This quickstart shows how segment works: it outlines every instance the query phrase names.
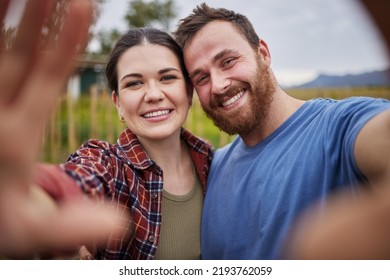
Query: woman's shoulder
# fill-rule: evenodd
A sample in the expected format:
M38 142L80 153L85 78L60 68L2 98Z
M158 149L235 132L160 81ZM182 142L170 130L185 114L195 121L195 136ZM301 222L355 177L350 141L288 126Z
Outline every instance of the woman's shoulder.
M182 127L181 136L185 142L189 145L189 147L197 151L205 154L209 154L214 152L214 149L212 145L208 140L195 135L186 129Z

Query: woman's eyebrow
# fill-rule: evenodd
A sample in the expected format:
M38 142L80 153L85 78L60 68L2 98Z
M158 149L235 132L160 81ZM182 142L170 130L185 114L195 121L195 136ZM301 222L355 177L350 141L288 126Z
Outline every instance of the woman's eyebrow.
M159 74L163 74L167 72L174 71L181 72L177 69L172 67L167 67L169 68L165 68L158 71Z
M125 75L119 80L121 81L125 79L125 78L132 77L141 78L142 76L142 74L138 73L130 73Z

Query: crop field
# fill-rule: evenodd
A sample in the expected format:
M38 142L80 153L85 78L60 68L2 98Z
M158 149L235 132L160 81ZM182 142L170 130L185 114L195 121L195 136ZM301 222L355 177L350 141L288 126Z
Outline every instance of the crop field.
M94 138L105 140L115 144L118 135L125 128L123 123L119 122L115 107L111 100L111 96L106 91L98 92L94 89L88 94L84 94L77 100L72 100L69 94L65 96L58 105L58 107L48 124L42 144L42 151L41 160L53 163L63 162L71 152L75 151L83 142L89 139ZM230 136L216 128L203 112L203 111L195 94L193 104L186 122L184 126L193 133L207 140L217 148L230 142L235 136ZM367 87L367 88L329 89L285 89L289 94L294 97L305 100L313 98L328 98L341 99L353 96L367 96L383 98L390 100L390 88Z

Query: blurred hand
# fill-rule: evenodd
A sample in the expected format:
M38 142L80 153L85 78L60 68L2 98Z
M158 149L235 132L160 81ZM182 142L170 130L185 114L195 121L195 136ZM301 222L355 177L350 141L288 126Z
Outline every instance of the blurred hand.
M353 199L345 195L340 194L331 199L325 210L315 207L306 212L306 215L302 216L291 235L288 244L285 257L295 259L317 259L334 260L345 259L347 260L390 259L390 226L389 222L390 214L390 190L384 190L384 193L366 193L362 197Z
M92 253L88 250L86 246L82 245L84 246L81 246L79 250L79 254L80 260L93 260L94 258Z
M32 186L31 180L33 164L39 152L43 129L47 122L74 67L77 54L85 45L92 16L92 3L88 0L67 0L69 6L62 30L48 40L42 40L42 26L51 14L55 0L40 0L39 4L32 0L28 1L13 44L6 48L4 38L0 38L0 83L1 87L0 100L0 255L8 255L16 257L53 250L67 250L86 243L93 238L97 240L107 238L109 234L126 226L127 221L121 217L121 222L115 216L114 210L107 206L94 204L86 199L81 199L58 204L39 188ZM0 23L4 20L11 0L0 0Z

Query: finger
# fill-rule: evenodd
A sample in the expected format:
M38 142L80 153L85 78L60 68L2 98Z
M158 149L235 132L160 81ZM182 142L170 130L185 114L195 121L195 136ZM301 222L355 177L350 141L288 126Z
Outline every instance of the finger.
M68 3L67 17L64 20L64 25L57 38L58 42L55 49L42 52L39 61L26 81L23 90L17 104L19 106L13 106L20 112L18 117L27 120L20 123L20 129L30 136L29 142L30 146L29 154L24 154L27 162L30 162L35 159L38 151L43 129L50 115L56 106L62 92L74 66L78 51L84 46L88 36L88 32L92 16L92 6L89 0L74 0ZM52 48L52 42L48 42L45 49ZM31 130L31 134L26 132Z
M36 1L29 0L26 5L25 10L14 41L10 50L2 54L0 68L0 83L2 86L2 92L0 102L7 104L11 103L18 98L20 88L27 76L36 57L34 54L39 44L42 34L42 27L49 14L50 9L53 1L51 0L40 1L40 5L37 5Z
M27 46L36 46L38 41L41 39L42 26L50 14L50 12L52 9L53 0L46 0L40 1L38 6L35 0L28 0L26 4L24 13L21 22L20 22L13 46L13 50L17 52L18 54L26 56L35 51L34 47L31 49L25 47Z
M334 197L327 206L326 210L319 208L309 209L310 211L299 220L290 236L287 249L287 255L293 258L304 259L389 259L390 255L390 244L389 240L390 226L386 222L390 216L390 193L387 189L382 195L365 193L360 199L352 200L348 197L343 195Z
M13 213L12 223L7 232L11 234L3 234L0 243L0 253L18 258L33 254L44 255L51 252L77 252L77 248L82 244L86 244L91 240L96 240L103 242L107 240L111 234L118 234L124 231L130 220L123 217L118 217L111 207L104 205L100 205L97 207L96 203L85 200L66 202L54 211L50 207L41 207L35 204L29 205L30 201L25 201L25 209L19 204ZM7 233L3 228L1 233Z
M68 11L68 15L64 23L63 29L59 35L57 47L54 53L55 55L50 65L53 68L48 68L48 74L53 73L57 74L60 73L59 76L63 73L67 76L74 65L74 59L79 52L83 51L88 38L89 30L92 20L93 5L90 0L74 0L69 2ZM68 67L58 67L58 62L63 62L65 57L70 59L65 59L65 60L69 62L64 65Z
M2 23L4 23L5 16L7 13L8 8L9 6L10 0L2 0L0 3L0 26L2 26L1 22Z
M5 44L5 36L6 32L5 27L5 17L6 17L10 2L10 0L5 0L0 2L0 51L4 50L3 49ZM0 53L0 60L1 58L1 52Z
M81 201L77 203L68 203L60 208L60 215L53 222L53 230L47 233L45 237L41 240L48 243L50 247L61 249L65 249L69 246L78 246L81 244L86 244L92 240L96 240L100 242L104 242L112 235L116 236L126 230L131 220L130 217L117 216L115 211L109 205L101 205L97 208L95 203L89 202Z
M87 42L89 27L91 23L92 15L92 6L89 0L82 1L78 0L69 2L68 15L65 19L64 25L59 35L55 50L43 54L38 66L35 70L30 82L26 88L29 92L25 94L22 105L29 115L27 119L40 121L45 120L49 116L57 101L75 65L77 54ZM43 89L41 85L45 85ZM45 104L45 106L40 105Z
M86 246L82 245L84 246L81 246L79 252L80 260L93 260L94 258L90 252L86 247Z
M54 201L40 188L36 187L26 188L22 188L23 185L14 182L7 185L2 185L0 189L0 234L2 237L0 240L0 252L10 256L13 258L17 258L33 252L30 248L35 245L32 244L30 240L31 236L25 234L36 226L37 217L45 218L54 215L57 211L57 206ZM9 217L6 213L10 211L10 209L13 209L13 218Z

